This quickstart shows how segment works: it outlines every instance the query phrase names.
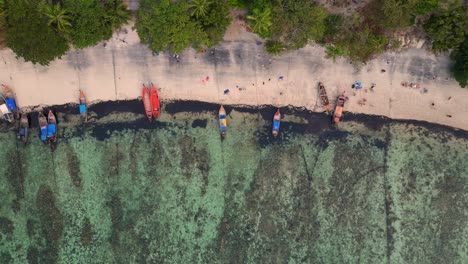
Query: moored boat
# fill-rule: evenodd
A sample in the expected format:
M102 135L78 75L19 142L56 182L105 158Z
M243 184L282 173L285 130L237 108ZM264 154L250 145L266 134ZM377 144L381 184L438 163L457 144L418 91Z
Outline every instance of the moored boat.
M38 122L40 129L40 138L44 143L47 141L48 123L46 118L42 112L39 112L38 115Z
M160 109L160 103L157 89L152 83L152 86L150 92L150 99L152 115L155 119L159 118L161 110Z
M87 122L87 107L86 98L83 92L83 91L80 90L79 101L79 108L81 120L83 123L86 122Z
M54 143L56 140L57 127L55 126L57 125L55 116L51 110L49 110L48 117L47 133L47 137L49 141L49 143Z
M0 105L0 113L1 113L4 120L9 123L13 123L14 121L14 117L12 112L10 111L5 103L1 104Z
M221 137L224 138L226 134L227 130L227 125L226 112L222 104L219 110L219 121Z
M273 123L272 133L273 137L277 137L278 133L279 135L280 126L280 122L281 118L280 109L277 109L276 113L274 114Z
M336 107L335 107L333 123L338 123L339 122L341 117L342 117L343 108L346 101L346 98L343 93L342 95L337 98Z
M25 144L27 143L28 137L29 122L27 114L21 114L20 122L19 127L18 140L20 140Z
M142 93L142 99L144 106L145 113L149 120L150 119L152 118L151 102L150 99L150 94L148 88L144 85L143 84Z
M319 94L321 102L324 108L325 108L328 113L329 111L329 101L324 84L321 82L319 82Z
M2 84L3 89L3 93L5 96L3 99L9 111L8 116L8 118L6 118L7 121L11 123L15 122L15 119L18 118L18 108L16 105L16 101L14 96L10 89L7 85Z

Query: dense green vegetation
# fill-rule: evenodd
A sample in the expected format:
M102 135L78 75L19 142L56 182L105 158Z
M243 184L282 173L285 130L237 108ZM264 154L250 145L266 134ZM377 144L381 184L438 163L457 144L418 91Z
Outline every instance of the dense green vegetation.
M83 48L95 45L99 42L110 38L113 30L126 23L129 15L126 8L120 0L47 0L3 0L0 4L1 10L0 33L6 32L8 46L19 56L28 61L45 65L66 53L70 44L78 48ZM0 34L0 40L5 34Z
M18 56L23 57L26 61L30 61L34 63L47 64L51 61L63 55L68 49L68 45L66 40L62 34L55 30L54 25L50 25L46 17L38 8L38 2L19 0L5 0L6 10L6 28L8 45Z
M462 85L466 82L466 39L468 33L468 10L463 5L461 0L372 0L356 9L353 13L345 14L330 13L324 6L308 0L140 0L140 8L136 13L136 22L135 26L142 41L154 51L169 50L178 53L190 47L200 50L214 46L221 41L227 26L231 23L230 8L244 8L247 12L244 18L252 30L266 41L265 49L270 53L276 55L288 50L300 49L309 43L318 43L325 47L326 57L335 60L340 57L345 57L357 65L364 63L382 52L400 48L400 43L395 36L409 28L418 28L426 32L435 52L451 52L454 60L453 75ZM46 64L64 54L72 44L75 48L85 48L111 38L113 30L119 28L128 21L129 14L121 0L0 0L0 47L7 45L19 56L34 63Z
M468 87L468 39L466 36L464 41L461 45L458 50L456 50L452 53L452 57L455 61L455 63L452 68L452 72L455 79L459 82L460 86L464 87Z
M222 38L225 31L230 22L228 4L224 1L196 0L191 1L183 0L176 1L166 0L140 0L140 8L137 12L137 20L135 26L142 42L150 46L153 51L157 51L169 49L176 53L180 53L187 48L192 47L198 50L216 45Z

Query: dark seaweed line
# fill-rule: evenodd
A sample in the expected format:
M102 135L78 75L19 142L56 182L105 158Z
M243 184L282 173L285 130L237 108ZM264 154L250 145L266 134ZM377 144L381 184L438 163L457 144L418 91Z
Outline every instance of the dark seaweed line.
M390 126L386 124L386 132L384 148L384 168L383 172L384 204L385 211L386 229L386 249L387 263L390 263L391 256L393 251L394 239L393 233L394 231L393 226L394 218L391 214L392 207L393 201L390 192L390 188L387 175L388 169L388 152L391 139Z

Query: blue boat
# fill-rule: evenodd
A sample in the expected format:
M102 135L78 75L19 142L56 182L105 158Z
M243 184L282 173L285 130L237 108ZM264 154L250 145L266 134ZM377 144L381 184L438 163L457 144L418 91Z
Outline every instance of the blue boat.
M273 124L272 133L273 137L277 137L278 133L279 135L280 126L280 122L281 116L280 111L278 108L274 116L273 120Z
M221 104L221 106L219 110L219 120L221 136L223 138L225 137L227 130L227 124L226 113L224 108Z

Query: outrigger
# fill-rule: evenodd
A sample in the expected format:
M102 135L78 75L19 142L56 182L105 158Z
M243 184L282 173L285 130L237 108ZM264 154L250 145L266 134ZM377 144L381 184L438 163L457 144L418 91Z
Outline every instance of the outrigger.
M342 117L342 113L343 111L344 105L347 99L344 95L344 93L338 97L337 100L335 109L334 113L334 117L333 121L335 124L340 122L340 118Z
M319 82L319 93L320 99L324 108L328 112L330 111L329 106L330 105L326 90L324 84L321 82Z
M281 116L280 112L280 108L279 110L278 108L274 116L273 120L273 124L272 133L273 137L277 137L278 133L279 135L280 123Z
M226 113L224 108L221 104L221 106L219 110L219 121L221 137L223 140L226 135L227 129L227 124Z

